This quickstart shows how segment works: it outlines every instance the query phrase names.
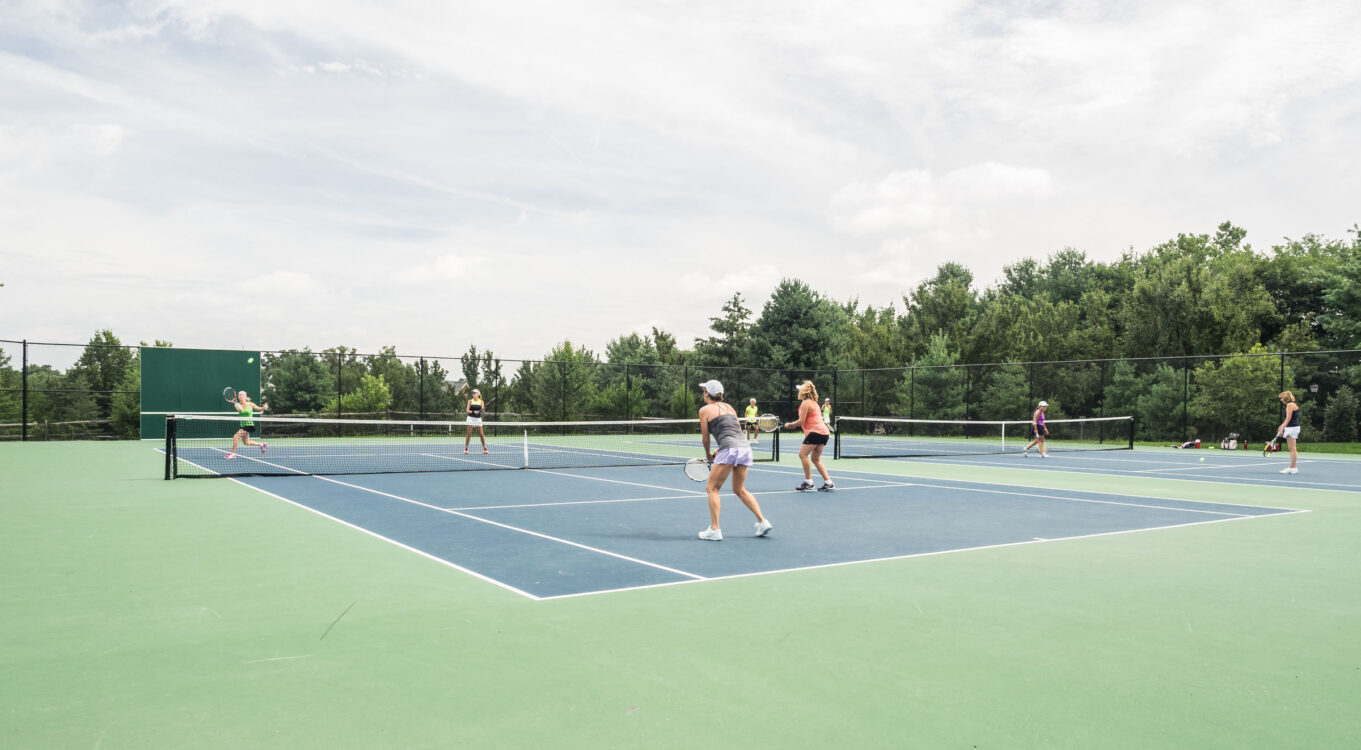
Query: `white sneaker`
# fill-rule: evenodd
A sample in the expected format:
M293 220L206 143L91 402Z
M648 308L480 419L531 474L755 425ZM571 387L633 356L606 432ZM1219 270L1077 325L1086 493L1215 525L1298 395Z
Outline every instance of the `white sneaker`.
M1285 474L1297 474L1299 469L1295 468L1288 467L1282 470L1278 473Z
M1045 459L1049 458L1048 454L1046 453L1042 453L1038 454L1040 458L1044 458Z
M267 447L267 443L262 442L260 446L260 449L262 454L266 453Z
M234 453L229 453L223 458L229 460L237 458L237 455Z
M767 519L755 523L755 537L764 537L770 532L773 526Z
M698 538L702 540L711 541L721 541L723 538L721 530L717 529L707 528L698 532Z

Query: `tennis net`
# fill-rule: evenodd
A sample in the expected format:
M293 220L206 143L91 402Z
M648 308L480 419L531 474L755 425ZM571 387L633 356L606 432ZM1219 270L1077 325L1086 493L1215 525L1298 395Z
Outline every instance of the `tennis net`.
M239 444L234 458L228 458L243 418L236 416L175 415L167 416L165 478L277 475L327 475L512 469L544 469L681 464L692 458L703 458L698 419L571 422L485 422L486 453L475 427L465 454L466 423L454 422L253 417L252 442L265 443L264 448ZM757 461L778 461L778 433L771 433L752 446Z
M838 417L836 422L834 455L839 458L914 457L1020 453L1032 438L1030 421L937 420L882 417ZM1132 416L1047 420L1046 449L1051 452L1133 449L1134 423Z

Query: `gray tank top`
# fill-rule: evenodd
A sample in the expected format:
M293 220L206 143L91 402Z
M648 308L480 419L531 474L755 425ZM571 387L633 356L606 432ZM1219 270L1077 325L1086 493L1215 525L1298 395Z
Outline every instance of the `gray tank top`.
M709 420L708 424L710 433L717 443L717 450L747 446L746 438L736 416L731 414L724 414Z

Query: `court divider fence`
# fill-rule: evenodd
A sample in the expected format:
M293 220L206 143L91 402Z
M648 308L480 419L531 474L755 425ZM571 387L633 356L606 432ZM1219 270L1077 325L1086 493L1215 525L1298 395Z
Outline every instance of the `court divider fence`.
M982 420L1026 419L1039 399L1048 401L1050 418L1134 416L1137 441L1174 444L1197 438L1216 444L1233 432L1243 443L1263 442L1273 434L1283 411L1276 394L1290 389L1302 406L1302 439L1309 442L1356 442L1361 382L1361 350L1349 350L900 367L872 369L798 370L671 364L499 359L474 352L460 356L401 356L388 347L374 354L341 347L316 352L308 350L261 351L261 401L270 403L270 414L373 419L450 420L463 418L465 387L481 391L489 421L545 421L669 418L691 418L701 403L697 383L710 379L721 379L740 414L754 397L759 411L791 420L798 408L795 388L806 379L814 382L821 398L831 398L833 415ZM0 339L0 440L134 439L140 437L139 347Z

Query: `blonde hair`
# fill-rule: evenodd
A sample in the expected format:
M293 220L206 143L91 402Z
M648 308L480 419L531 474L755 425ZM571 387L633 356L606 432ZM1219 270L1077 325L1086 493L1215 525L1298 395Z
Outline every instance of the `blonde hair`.
M810 398L816 402L818 398L818 394L815 386L811 380L805 380L798 390L797 394L800 399L805 399Z
M1283 398L1292 403L1295 402L1295 398L1292 392L1287 389L1279 394L1278 398Z

